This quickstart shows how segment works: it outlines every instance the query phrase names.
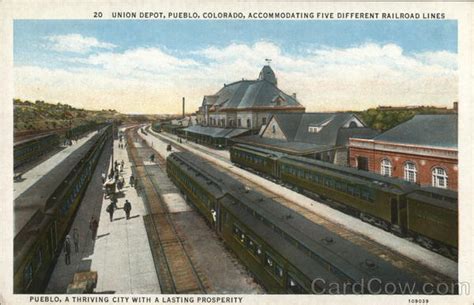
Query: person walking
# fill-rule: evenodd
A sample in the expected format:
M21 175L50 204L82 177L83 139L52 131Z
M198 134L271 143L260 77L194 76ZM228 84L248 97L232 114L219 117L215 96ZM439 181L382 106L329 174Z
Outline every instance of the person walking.
M134 187L135 179L133 175L130 175L129 183L131 187Z
M118 201L116 197L114 196L112 196L111 199L111 203L110 203L114 209L118 209L117 202Z
M98 223L96 219L92 216L90 221L89 226L91 232L91 236L92 240L95 240L96 238L97 231L98 227Z
M130 217L130 213L132 206L131 208L131 204L127 199L124 204L124 207L123 208L126 214L126 219L128 220Z
M68 265L70 264L70 260L71 248L70 236L68 235L67 234L64 245L65 259L65 264Z
M79 251L79 233L77 228L75 228L74 227L72 236L73 240L75 249L75 253L78 253Z
M113 220L114 209L114 205L115 204L111 203L107 206L106 210L108 214L109 213L110 218L110 222L114 221Z

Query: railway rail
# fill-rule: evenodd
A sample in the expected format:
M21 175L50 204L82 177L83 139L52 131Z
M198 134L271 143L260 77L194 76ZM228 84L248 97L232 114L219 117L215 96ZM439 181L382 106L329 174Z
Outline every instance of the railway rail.
M206 281L203 275L194 264L188 251L185 245L185 240L175 226L165 203L162 199L156 187L151 180L143 159L152 154L152 149L146 145L143 147L137 147L132 139L137 138L137 128L127 129L127 139L129 155L134 165L134 174L141 188L143 197L149 212L144 218L146 228L149 239L162 293L169 294L193 294L206 293L207 287ZM158 156L158 165L163 166L166 164L164 159Z
M267 196L279 202L285 206L299 213L315 223L320 224L324 226L333 232L349 240L354 243L363 247L373 254L398 267L402 267L411 273L432 283L441 283L452 282L457 280L434 270L416 261L372 240L368 237L363 235L357 234L350 230L320 215L284 198L265 187L224 168L220 167L233 177L238 180L246 184L248 187L257 189ZM163 136L159 136L154 133L150 133L155 137L165 142L182 151L190 151L186 147L170 140ZM221 160L223 157L202 149L197 149Z

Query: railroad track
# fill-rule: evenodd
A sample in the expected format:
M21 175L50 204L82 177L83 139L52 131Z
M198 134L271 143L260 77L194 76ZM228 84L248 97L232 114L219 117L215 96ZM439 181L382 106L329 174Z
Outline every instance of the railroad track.
M357 234L343 226L336 223L308 209L281 197L265 187L220 166L216 165L218 169L223 170L238 180L250 187L261 191L264 195L274 199L289 208L299 213L315 223L325 226L328 229L346 239L366 249L373 254L398 267L403 268L417 277L421 279L435 284L440 283L456 283L455 279L440 273L408 257L402 255L398 252L376 242L364 235ZM151 133L155 137L167 143L171 144L177 149L185 151L190 151L184 146L176 143L162 136ZM223 158L206 150L199 150L215 157Z
M183 236L179 233L172 220L166 205L163 201L156 187L151 180L139 150L148 157L153 150L147 146L138 148L131 139L136 137L137 128L127 130L127 136L128 150L134 166L134 174L138 181L142 195L149 211L148 215L144 216L144 220L159 280L162 294L193 294L206 293L207 286L206 281L202 273L194 265L186 245ZM165 160L162 158L158 158L160 166L165 165ZM136 133L132 138L131 133Z

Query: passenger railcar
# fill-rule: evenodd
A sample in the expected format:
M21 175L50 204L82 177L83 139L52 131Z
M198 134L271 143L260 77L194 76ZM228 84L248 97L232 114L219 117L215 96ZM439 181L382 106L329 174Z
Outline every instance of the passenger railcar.
M59 143L59 135L55 133L48 133L50 134L43 135L30 139L25 140L15 143L14 148L14 168L18 167L34 160L46 153L53 150L58 147Z
M458 241L458 217L457 192L448 190L430 187L425 187L412 193L407 195L407 226L408 234L418 239L418 241L428 248L433 248L441 252L447 256L457 257Z
M80 203L105 144L110 143L111 135L111 127L105 127L69 156L61 163L15 200L14 205L14 293L39 293L43 291L56 260L60 253L64 238L68 231L76 211Z
M231 147L230 151L231 161L236 164L266 176L270 176L275 180L306 195L318 197L327 203L337 208L359 217L363 220L403 236L413 236L424 246L453 258L457 259L457 197L456 192L429 187L421 187L403 180L381 176L373 173L306 158L275 153L271 151L242 144L238 144ZM433 230L437 223L442 224L443 230ZM426 220L421 216L415 215L425 215Z
M345 283L349 290L338 293L354 293L351 284L362 283L360 293L370 293L370 289L366 284L375 277L383 283L390 282L397 284L413 285L416 292L420 287L420 283L415 277L383 260L360 247L319 225L312 222L276 201L250 189L232 177L218 170L206 161L187 152L169 154L167 161L167 172L177 186L203 215L216 215L207 218L227 245L270 293L329 293L327 287L337 284L342 287ZM209 188L206 199L195 195ZM202 202L212 202L213 204L202 204Z

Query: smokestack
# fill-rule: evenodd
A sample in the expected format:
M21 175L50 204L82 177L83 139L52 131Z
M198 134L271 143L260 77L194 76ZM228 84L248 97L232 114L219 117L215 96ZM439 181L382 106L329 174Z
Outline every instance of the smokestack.
M182 115L184 119L185 117L185 97L183 97L182 100Z

